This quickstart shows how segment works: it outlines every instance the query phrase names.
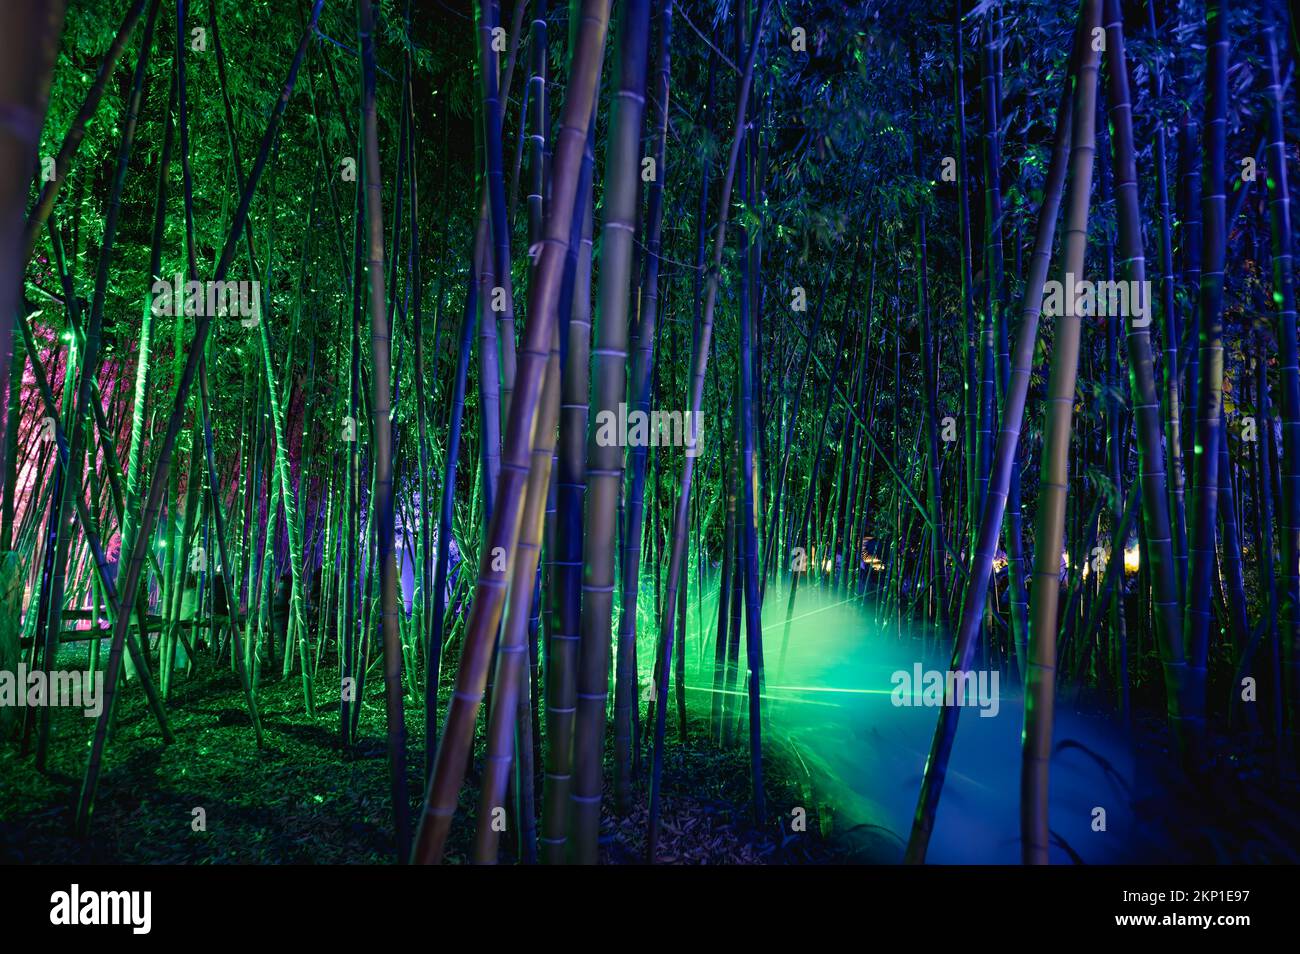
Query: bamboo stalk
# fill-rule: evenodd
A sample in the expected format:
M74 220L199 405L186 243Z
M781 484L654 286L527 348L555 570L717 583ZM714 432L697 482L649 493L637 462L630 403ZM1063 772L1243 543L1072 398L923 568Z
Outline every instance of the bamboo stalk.
M586 140L603 51L609 11L604 0L584 0L579 40L556 147L552 187L552 212L535 282L529 289L529 315L508 422L501 478L479 566L455 691L450 704L413 850L413 860L418 863L437 863L441 858L467 762L475 717L483 695L494 638L501 619L509 570L517 540L544 367L549 358L548 340L556 322L556 304L567 241L567 226L574 205L581 151Z

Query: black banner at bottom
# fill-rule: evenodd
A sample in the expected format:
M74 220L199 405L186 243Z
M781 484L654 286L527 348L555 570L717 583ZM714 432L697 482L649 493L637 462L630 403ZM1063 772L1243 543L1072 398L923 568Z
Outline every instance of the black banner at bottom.
M1054 928L1058 937L1137 934L1181 936L1191 931L1227 941L1243 932L1295 927L1294 869L1258 867L1155 868L870 867L760 868L487 869L425 872L397 869L282 867L46 867L8 868L1 894L7 938L41 934L92 937L128 947L155 939L248 942L286 938L296 944L361 940L377 932L434 930L444 916L456 919L458 933L477 926L540 933L549 919L564 917L583 933L605 922L615 931L627 931L629 917L661 926L681 915L683 927L708 910L728 923L726 931L786 932L806 943L837 943L848 929L861 937L910 937L917 942L963 924L990 937L1037 926Z

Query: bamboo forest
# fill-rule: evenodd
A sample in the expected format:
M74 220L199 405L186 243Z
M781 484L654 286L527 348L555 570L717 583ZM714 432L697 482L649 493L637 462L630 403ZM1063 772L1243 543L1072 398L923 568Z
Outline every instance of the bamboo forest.
M1266 866L1300 864L1300 346L1291 183L1300 172L1300 14L1283 0L1 0L0 5L0 861L13 865L497 864L501 865Z

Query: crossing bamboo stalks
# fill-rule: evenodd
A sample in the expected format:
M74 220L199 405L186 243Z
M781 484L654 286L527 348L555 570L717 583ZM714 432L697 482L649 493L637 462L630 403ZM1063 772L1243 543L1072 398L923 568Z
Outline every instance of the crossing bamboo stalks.
M135 543L128 562L124 583L120 590L124 601L133 600L142 576L145 553L160 511L173 451L182 423L188 392L197 370L211 324L211 315L205 314L198 319L182 375L179 380L174 403L160 446L149 487L149 492ZM234 256L255 190L269 158L270 148L291 95L307 46L319 17L324 0L315 0L307 28L303 33L289 69L288 77L270 116L261 144L215 272L214 281L223 281ZM87 829L93 807L128 622L128 615L122 612L115 623L103 689L104 709L96 725L88 768L77 807L77 830L83 832Z
M1082 26L1077 27L1065 86L1056 115L1056 128L1042 204L1039 209L1036 234L1014 350L989 489L980 518L978 539L970 560L969 579L963 595L962 610L953 648L951 670L965 673L971 666L1000 530L1024 418L1040 315L1070 154L1075 103L1075 80L1082 55ZM960 707L946 706L939 713L905 855L907 863L922 863L925 859L955 737Z
M493 642L501 617L509 571L517 540L544 367L549 358L548 340L556 322L556 306L579 170L603 54L608 11L604 0L586 0L555 152L552 187L552 210L534 284L530 287L527 325L509 414L502 475L479 567L457 680L429 784L413 850L413 860L418 863L436 863L441 857L467 763L474 721L484 690Z
M1025 724L1022 740L1021 798L1021 850L1024 863L1046 864L1049 844L1047 799L1055 699L1057 613L1060 600L1060 566L1069 475L1068 461L1082 323L1073 301L1068 303L1055 323L1052 363L1047 389L1042 473L1040 478L1035 536L1034 572L1031 579L1025 696ZM1090 40L1079 56L1072 121L1069 180L1065 202L1067 214L1062 253L1064 274L1072 276L1084 274L1088 213L1095 147L1096 99L1100 54L1090 39L1101 21L1101 0L1084 0L1080 15L1080 36Z
M718 218L710 270L707 276L701 327L690 379L692 420L697 420L703 405L704 378L707 369L722 257L724 253L732 190L741 146L746 128L745 120L755 66L771 1L763 0L754 21L755 26L738 91L735 124L726 171L721 185ZM670 609L676 605L676 593L685 562L692 478L696 459L698 434L692 434L684 463L678 495L673 507L671 548L663 606L669 609L662 614L656 699L666 700L669 666L672 656L676 615ZM660 704L656 713L647 838L647 861L654 862L658 830L659 792L662 774L666 705ZM761 804L761 796L755 790L755 804ZM761 777L752 781L761 787Z
M1170 502L1161 443L1160 404L1154 372L1149 330L1145 323L1130 319L1125 334L1130 373L1130 393L1138 439L1140 491L1146 539L1145 558L1154 583L1154 605L1156 612L1156 636L1164 669L1167 714L1180 740L1186 736L1182 728L1188 702L1184 655L1178 638L1180 605L1175 562L1175 546L1171 529ZM1143 238L1141 231L1131 105L1123 31L1118 4L1106 0L1105 18L1110 65L1108 73L1108 98L1110 107L1121 273L1141 286L1146 276Z
M623 476L623 443L608 420L618 421L620 404L625 403L628 344L628 308L634 216L640 165L641 130L644 107L650 0L628 0L621 23L617 63L620 85L614 108L605 179L606 188L597 305L597 335L593 352L593 426L588 427L582 601L574 743L574 778L570 793L570 860L589 865L596 863L600 812L615 571L617 513ZM625 663L615 672L625 694L632 691L633 673Z
M36 165L36 154L48 104L52 71L55 64L66 4L60 0L16 0L0 9L0 35L6 39L5 50L6 69L0 76L0 161L0 224L0 369L9 369L13 345L13 325L8 314L20 306L20 285L34 235L23 222L27 193ZM0 475L8 475L12 464L9 438L0 447ZM6 375L0 385L1 406L9 406L10 376ZM12 487L12 479L5 479L6 488Z

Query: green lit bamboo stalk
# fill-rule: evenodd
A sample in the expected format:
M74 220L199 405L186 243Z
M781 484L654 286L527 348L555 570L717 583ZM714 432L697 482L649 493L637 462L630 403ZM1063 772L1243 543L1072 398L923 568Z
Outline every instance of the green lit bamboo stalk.
M144 9L145 0L133 0L118 31L100 63L95 77L72 124L62 140L59 152L55 157L55 176L43 185L35 206L27 218L24 235L24 249L21 260L23 268L30 259L40 231L49 217L85 134L87 125L96 113L109 79ZM39 7L48 7L47 22L53 30L46 42L56 45L64 4L57 2L50 4L38 3L33 10L13 12L26 16L33 25L40 23ZM53 60L51 48L42 44L43 52ZM46 79L41 98L48 96L48 79ZM4 349L0 349L0 357L9 357Z
M268 315L258 314L258 340L268 392L275 442L274 465L287 527L291 581L291 629L299 633L298 644L305 708L309 718L315 714L314 687L305 642L306 618L304 605L305 565L301 526L288 456L288 430L280 383L277 379L273 364L274 351L270 337ZM241 192L244 184L243 165L235 134L232 109L225 76L224 51L221 45L214 4L209 10L226 121L227 136L232 155L236 183ZM254 254L252 224L246 222L245 235L250 266L256 279L261 278ZM289 640L286 639L284 664L289 666ZM285 390L293 375L286 373ZM300 486L304 491L308 484L300 481ZM265 302L271 301L268 291Z
M150 483L149 494L134 547L130 555L122 592L124 600L133 600L141 581L145 551L160 510L175 443L183 422L187 393L196 373L211 325L211 315L199 316L182 377L178 383L176 397L160 447ZM294 84L309 41L314 32L324 0L315 0L307 27L300 38L286 82L270 115L262 143L214 274L214 281L224 280L239 240L257 184L264 169L284 111L292 94ZM76 828L81 834L87 830L93 806L121 660L128 622L127 614L121 612L116 619L103 689L104 710L97 723L88 767L76 810Z

